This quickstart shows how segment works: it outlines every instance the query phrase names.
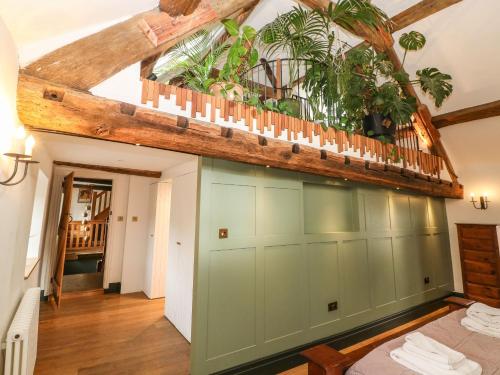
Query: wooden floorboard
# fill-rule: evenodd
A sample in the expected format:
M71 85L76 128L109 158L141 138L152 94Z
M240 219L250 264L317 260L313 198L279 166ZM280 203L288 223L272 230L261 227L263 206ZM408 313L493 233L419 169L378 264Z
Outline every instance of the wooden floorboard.
M190 345L170 323L163 316L164 299L148 300L144 294L138 293L125 295L113 294L105 294L101 291L66 294L63 298L60 310L56 312L48 302L41 304L37 363L35 370L36 375L70 375L75 374L96 375L149 374L180 375L189 373L189 359Z

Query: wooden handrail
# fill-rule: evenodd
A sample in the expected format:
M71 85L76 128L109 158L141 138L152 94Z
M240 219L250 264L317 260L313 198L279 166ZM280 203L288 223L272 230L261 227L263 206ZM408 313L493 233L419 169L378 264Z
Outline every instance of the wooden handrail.
M103 191L99 192L94 192L92 202L91 212L91 216L92 220L93 220L100 215L99 214L110 208L111 200L111 191Z
M195 118L199 115L209 118L211 122L215 122L218 108L220 119L235 124L243 122L250 133L256 131L263 135L266 130L273 131L274 139L286 134L288 141L297 141L300 135L304 138L304 142L313 143L319 139L319 145L321 149L327 145L337 145L337 153L344 153L350 149L359 153L362 158L367 154L378 162L383 162L388 165L397 164L399 160L403 159L404 168L412 167L424 174L441 178L441 172L444 168L444 163L441 157L420 151L386 143L357 134L349 134L344 131L331 128L323 129L321 125L301 119L270 111L259 111L254 107L241 103L175 86L168 85L155 81L142 79L142 104L152 102L153 108L159 108L160 96L171 101L171 96L175 94L175 105L182 110L187 111L187 103L191 102L191 118Z
M69 253L75 253L80 254L98 252L104 252L107 234L107 220L92 220L85 223L80 221L71 221L68 225L68 229L66 251Z

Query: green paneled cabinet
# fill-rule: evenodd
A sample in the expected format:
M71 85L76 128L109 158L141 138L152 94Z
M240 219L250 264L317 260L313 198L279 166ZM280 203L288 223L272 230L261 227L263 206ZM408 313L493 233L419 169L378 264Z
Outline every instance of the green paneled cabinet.
M211 373L251 361L338 333L445 295L452 289L451 263L444 200L424 197L312 176L204 158L201 172L199 198L198 243L196 258L192 348L192 371L194 375ZM219 238L219 229L228 229L228 238Z

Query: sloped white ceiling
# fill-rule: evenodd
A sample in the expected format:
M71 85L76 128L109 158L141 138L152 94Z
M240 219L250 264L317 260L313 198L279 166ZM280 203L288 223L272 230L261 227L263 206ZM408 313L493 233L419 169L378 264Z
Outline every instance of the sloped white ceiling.
M0 0L0 17L3 18L17 45L20 61L22 66L26 65L49 52L118 22L122 21L138 13L152 9L158 6L159 0Z

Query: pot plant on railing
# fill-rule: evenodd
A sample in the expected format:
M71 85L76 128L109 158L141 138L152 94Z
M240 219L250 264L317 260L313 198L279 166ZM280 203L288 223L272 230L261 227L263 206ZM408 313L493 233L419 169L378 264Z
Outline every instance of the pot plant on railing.
M442 73L437 68L426 68L416 71L416 79L411 79L403 68L396 69L383 53L378 53L368 47L359 47L349 52L345 58L339 78L342 93L340 103L345 121L350 123L354 126L363 128L365 135L386 141L393 142L397 124L411 124L411 119L417 108L416 98L405 94L403 88L409 84L418 86L432 97L436 107L440 107L445 99L451 95L453 88L450 75ZM425 45L425 37L420 33L414 31L401 35L399 43L404 50L403 66L409 51L416 51L422 49Z
M305 10L299 7L278 17L262 29L259 34L259 40L266 48L267 55L271 57L281 52L296 62L291 67L291 76L297 77L297 84L302 84L302 88L310 103L313 111L314 119L322 124L351 132L355 130L341 115L341 110L338 105L341 93L338 73L343 62L342 56L349 45L339 39L335 24L350 30L356 23L361 24L373 29L389 29L388 17L381 10L364 0L339 0L336 6L330 5L327 9ZM303 77L298 77L297 70L299 59L304 59L311 61Z
M226 61L219 73L217 80L210 87L211 92L216 96L222 96L230 100L244 100L245 89L241 82L240 78L243 73L258 62L259 55L257 49L253 46L257 33L253 27L246 25L240 28L236 21L231 19L221 21L230 37L230 48L228 49Z

